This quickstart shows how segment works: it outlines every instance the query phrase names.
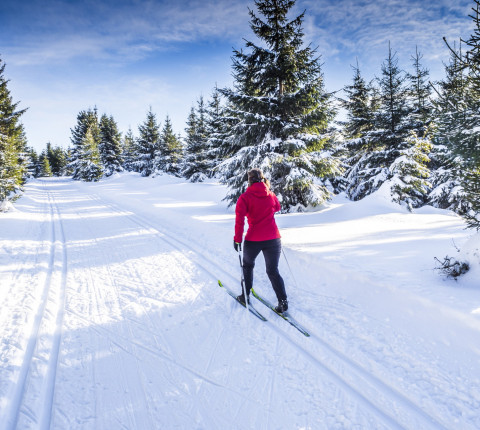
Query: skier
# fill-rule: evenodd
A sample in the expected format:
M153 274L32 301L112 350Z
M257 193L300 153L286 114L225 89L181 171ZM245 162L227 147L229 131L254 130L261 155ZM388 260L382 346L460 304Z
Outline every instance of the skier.
M249 227L245 237L243 252L243 271L246 291L236 298L245 304L245 292L249 303L249 295L253 285L253 272L256 258L262 250L265 259L266 271L278 300L278 305L274 308L277 312L282 313L288 311L288 305L284 282L279 272L278 267L281 251L281 244L280 233L274 218L274 213L280 210L280 204L276 196L270 189L270 184L260 169L254 168L247 173L248 179L248 188L239 198L236 204L236 213L234 243L234 249L239 253L241 249L244 228L245 216L247 217Z

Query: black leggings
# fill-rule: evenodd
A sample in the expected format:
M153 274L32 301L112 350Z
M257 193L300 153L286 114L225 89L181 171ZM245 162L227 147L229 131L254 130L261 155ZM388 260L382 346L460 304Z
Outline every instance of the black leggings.
M266 272L271 282L272 286L279 301L287 299L284 282L279 272L278 267L281 251L281 239L271 239L273 240L259 241L244 241L243 258L243 270L247 294L249 294L253 284L253 272L255 264L255 259L262 250L264 256L266 268Z

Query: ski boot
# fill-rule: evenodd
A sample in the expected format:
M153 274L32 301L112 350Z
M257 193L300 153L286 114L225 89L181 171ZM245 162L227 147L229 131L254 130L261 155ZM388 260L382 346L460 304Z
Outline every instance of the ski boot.
M288 309L288 303L286 299L284 300L280 300L277 306L274 308L275 312L279 313L283 313L287 311Z
M237 300L244 305L246 304L245 299L244 293L240 294L242 295L237 296ZM247 301L249 305L250 303L250 298L248 294L247 296Z

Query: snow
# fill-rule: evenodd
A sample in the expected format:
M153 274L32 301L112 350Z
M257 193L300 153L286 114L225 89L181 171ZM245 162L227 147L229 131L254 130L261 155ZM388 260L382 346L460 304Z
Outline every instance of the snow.
M15 203L16 210L0 214L0 429L305 429L480 429L480 346L479 236L465 229L463 221L453 212L427 207L411 212L391 202L386 188L355 203L339 195L315 212L276 215L284 247L280 268L286 282L291 314L312 333L305 337L258 302L252 302L269 321L258 321L217 286L217 278L240 293L238 258L232 246L234 209L222 201L227 188L214 182L192 183L165 175L147 179L137 174L121 173L94 184L62 178L45 178L27 183L25 195ZM471 265L471 271L457 281L440 277L433 259L455 254L457 245ZM275 300L260 256L255 271L255 288L268 299Z

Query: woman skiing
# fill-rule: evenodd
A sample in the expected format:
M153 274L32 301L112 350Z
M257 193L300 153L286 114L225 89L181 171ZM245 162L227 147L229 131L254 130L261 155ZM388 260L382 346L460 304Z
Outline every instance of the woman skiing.
M239 198L236 204L236 213L234 243L234 247L237 252L241 252L241 245L243 236L245 217L248 221L248 230L245 238L243 250L243 270L245 285L245 290L237 299L245 304L245 293L249 301L249 295L253 285L253 272L256 258L262 250L265 259L266 271L278 300L278 305L274 308L277 312L282 313L288 311L288 305L284 282L279 272L278 267L281 251L281 244L280 233L274 218L274 213L280 210L280 204L276 196L270 189L270 184L260 169L254 168L248 172L248 188Z

